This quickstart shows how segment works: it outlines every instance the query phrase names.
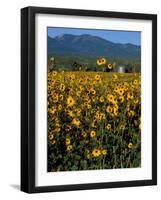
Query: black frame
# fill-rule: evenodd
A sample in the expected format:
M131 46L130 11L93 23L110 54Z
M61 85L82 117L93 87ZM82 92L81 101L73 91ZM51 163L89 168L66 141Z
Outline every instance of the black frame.
M21 9L21 190L28 193L47 192L64 191L73 190L96 189L123 187L139 186L156 185L157 183L157 15L151 14L125 13L119 12L99 11L67 9L54 8L34 7L28 7ZM39 13L44 14L57 14L79 16L104 17L129 19L150 20L152 21L152 180L127 181L121 182L93 183L87 184L64 185L56 186L48 186L36 187L35 184L35 117L35 36L35 15Z

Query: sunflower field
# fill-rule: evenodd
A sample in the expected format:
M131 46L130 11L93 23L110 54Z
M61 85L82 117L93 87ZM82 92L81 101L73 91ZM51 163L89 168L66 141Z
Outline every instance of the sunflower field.
M141 163L141 73L91 72L59 72L52 70L48 70L48 143L48 172L79 170L109 169L124 168L131 168L140 167Z

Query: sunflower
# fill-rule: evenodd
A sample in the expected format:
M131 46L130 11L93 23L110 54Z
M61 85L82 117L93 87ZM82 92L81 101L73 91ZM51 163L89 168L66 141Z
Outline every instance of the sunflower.
M67 114L71 117L74 117L75 115L72 110L67 110Z
M80 126L80 120L78 118L74 118L72 121L72 124L78 126Z
M77 116L80 116L82 110L79 108L77 108L76 111Z
M107 98L109 102L113 102L114 96L111 94L110 93L107 97Z
M70 108L71 107L75 104L75 101L70 95L67 99L67 104Z
M75 78L75 74L71 74L69 78L72 80L76 79Z
M53 131L53 132L58 133L59 133L61 129L58 127L56 127Z
M95 115L95 119L98 120L99 120L100 116L100 114L98 110Z
M92 87L92 89L90 89L91 94L95 95L96 93L96 89L95 91Z
M124 130L125 129L125 125L123 124L120 125L120 130Z
M123 103L124 101L124 96L120 96L119 99L120 103Z
M56 76L57 74L56 70L55 72L54 70L52 73L53 76Z
M89 104L87 104L87 108L90 109L91 109L92 106Z
M106 129L109 130L111 129L111 124L107 124Z
M124 93L124 89L123 88L119 88L118 91L118 93L121 97Z
M118 93L119 87L117 87L119 86L115 87L114 92Z
M98 66L102 65L101 59L97 59L97 65L100 65Z
M92 156L95 157L99 157L101 155L101 151L98 149L94 149L92 152Z
M112 64L109 63L107 67L109 68L107 69L112 69L113 68Z
M105 149L102 150L102 155L106 156L105 155L107 154L107 150Z
M114 81L115 80L119 77L115 74L113 76Z
M101 59L102 63L102 64L106 64L106 59L104 58Z
M62 107L61 103L58 107L59 112L61 109L62 111Z
M113 110L115 116L118 116L119 114L118 110L115 106Z
M135 79L133 82L134 85L138 85L139 81Z
M90 132L90 137L92 138L96 136L96 132L94 130Z
M68 145L71 143L71 142L69 138L66 138L65 142L67 146Z
M68 145L67 148L68 151L70 151L74 148L73 147L72 145Z
M85 138L87 135L85 131L82 131L82 136Z
M92 123L91 125L93 128L97 128L97 120L95 119Z
M127 100L132 100L134 97L132 92L128 92L127 96Z
M54 94L53 97L53 99L52 99L54 103L58 102L59 98L58 94Z
M98 66L105 64L106 64L106 59L105 58L101 58L97 60L97 65L100 65Z
M117 99L114 95L113 97L113 98L112 102L111 100L112 104L117 104Z
M79 88L81 92L82 90L83 92L84 88L81 84Z
M133 117L135 115L135 111L131 110L128 112L128 116L131 117Z
M81 95L81 91L78 90L76 93L77 96L79 97Z
M60 84L60 90L63 91L65 90L65 85L64 84Z
M128 144L128 148L131 149L132 149L133 145L131 142Z
M54 114L55 114L57 110L54 106L53 108L48 109L49 113Z
M134 101L134 104L138 104L139 102L138 98L137 100L136 98Z
M111 106L107 106L106 111L106 112L111 113L112 113L113 110Z
M104 101L104 97L102 95L99 99L102 104Z
M101 76L97 74L95 77L95 80L98 81L101 79Z
M51 140L55 137L51 134L47 137L49 137L49 140Z
M115 103L114 108L118 110L119 108L118 104L116 104Z
M105 120L106 119L105 114L106 113L101 113L100 112L99 117L100 122L101 120Z
M61 102L64 98L62 94L59 96L60 101L61 99Z
M53 146L56 142L57 141L53 139L52 141L51 139L51 144L53 144Z

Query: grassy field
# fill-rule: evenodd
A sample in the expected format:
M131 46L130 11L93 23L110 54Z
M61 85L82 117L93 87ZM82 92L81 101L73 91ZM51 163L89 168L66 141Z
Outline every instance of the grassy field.
M118 73L96 72L64 72L48 71L48 172L57 171L86 170L124 168L129 168L140 167L141 161L141 84L140 73Z

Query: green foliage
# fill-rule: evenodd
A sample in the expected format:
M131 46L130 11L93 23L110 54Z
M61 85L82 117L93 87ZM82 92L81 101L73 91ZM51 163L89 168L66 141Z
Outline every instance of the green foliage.
M53 69L59 71L100 71L104 71L102 70L106 67L104 66L98 68L96 61L98 58L99 57L89 56L69 56L63 55L65 56L55 55L49 55L48 58L48 67L49 69ZM122 65L123 65L127 68L128 72L140 72L141 70L141 65L140 60L136 60L128 58L129 59L112 58L107 58L108 63L110 63L114 65L114 67L113 71L116 71L117 66ZM51 64L50 58L54 56L55 60L54 64ZM74 65L72 64L77 63L77 65Z

